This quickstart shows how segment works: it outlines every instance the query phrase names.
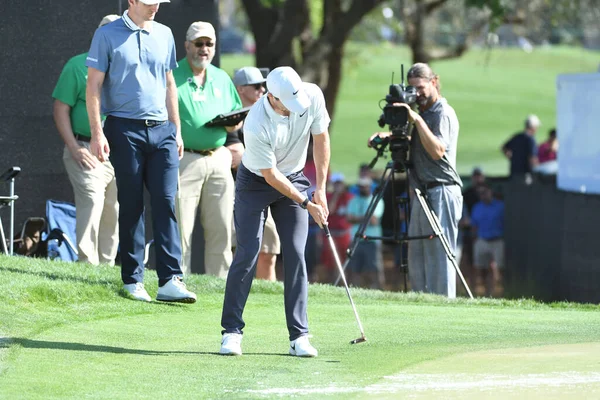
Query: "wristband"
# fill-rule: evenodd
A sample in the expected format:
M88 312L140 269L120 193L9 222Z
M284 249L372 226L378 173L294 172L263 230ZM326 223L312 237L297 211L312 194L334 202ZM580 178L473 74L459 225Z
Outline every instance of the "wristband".
M301 204L300 202L300 206L304 209L308 209L307 208L309 202L309 198L307 196Z

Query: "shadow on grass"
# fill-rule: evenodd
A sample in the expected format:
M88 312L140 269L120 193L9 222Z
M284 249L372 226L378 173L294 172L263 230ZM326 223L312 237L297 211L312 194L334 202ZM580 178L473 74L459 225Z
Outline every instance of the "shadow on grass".
M133 349L121 347L97 345L69 342L58 342L28 339L24 338L12 338L3 338L0 342L0 349L11 347L18 344L24 348L75 351L100 352L118 354L129 354L155 356L168 355L208 355L225 357L217 352L182 351ZM244 353L244 355L251 356L284 356L289 357L289 354L279 353Z
M3 266L0 265L0 271L15 273L38 276L44 278L51 280L73 281L87 284L92 285L114 285L118 283L114 280L100 279L90 279L76 276L68 275L60 275L55 273L44 271L35 271L24 270L16 268Z

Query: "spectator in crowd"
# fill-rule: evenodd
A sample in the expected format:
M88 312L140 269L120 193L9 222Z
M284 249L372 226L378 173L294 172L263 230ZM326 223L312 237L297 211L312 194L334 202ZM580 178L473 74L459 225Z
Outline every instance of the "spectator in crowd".
M304 82L291 67L279 67L270 72L267 78L268 94L259 100L251 109L244 123L245 152L237 174L235 209L235 225L237 240L236 252L227 278L221 323L223 330L220 353L224 355L242 355L241 340L245 324L242 317L253 279L254 271L260 248L260 236L264 223L266 207L270 207L282 242L284 278L285 311L290 343L289 350L290 355L302 357L316 357L319 352L310 344L307 315L308 284L304 254L308 229L308 212L320 227L327 221L326 179L330 157L328 128L330 120L326 107L323 93L317 85ZM302 172L306 162L307 149L311 135L313 140L316 175L316 189L311 199L307 193L310 183Z
M460 259L456 261L460 266L463 273L470 287L474 289L475 281L475 272L473 269L473 247L474 239L471 232L471 220L470 218L474 205L480 201L478 190L479 186L485 183L486 178L481 168L477 167L472 170L470 187L463 191L464 206L462 216L459 222L459 236L457 242L457 247L463 247L460 250Z
M351 230L352 226L347 218L348 205L350 200L353 196L348 191L345 183L343 174L339 173L332 173L329 179L329 187L330 191L327 194L327 198L329 210L328 226L341 262L343 264L346 258L346 253L351 241ZM323 246L321 258L325 274L324 281L328 283L333 283L336 279L339 272L335 263L335 259L329 246ZM327 240L323 237L322 241Z
M276 281L276 273L275 269L277 256L280 252L280 241L271 212L267 208L267 216L264 225L264 230L261 245L261 250L258 257L256 272L256 278L273 281ZM265 92L265 84L266 80L259 69L255 67L243 67L236 71L233 78L233 82L242 102L242 107L249 107L253 105L262 97ZM232 154L232 168L234 176L241 161L242 156L244 152L243 137L243 125L241 128L232 132L228 133L225 145ZM235 229L234 232L233 230L235 240Z
M179 212L182 241L182 263L184 273L191 274L192 238L197 214L200 210L200 219L204 232L204 267L206 274L226 278L232 258L232 227L234 192L234 182L231 172L232 154L224 145L227 133L238 129L241 125L229 127L206 127L206 123L218 115L241 108L242 104L233 82L227 73L211 64L215 54L216 38L214 27L208 22L198 21L191 24L187 30L185 43L186 57L179 61L179 67L173 72L177 87L182 129L182 136L185 149L180 168Z
M478 187L486 182L486 178L485 175L480 167L475 167L472 172L470 186L463 191L463 195L464 203L469 214L472 212L473 207L476 203L480 201L478 191Z
M510 162L510 177L520 176L531 173L538 163L536 142L534 136L541 124L539 118L535 115L529 115L525 121L525 127L524 131L517 133L508 141L502 146L502 151Z
M86 108L86 94L87 68L85 63L88 53L83 53L72 58L66 63L52 94L54 99L53 116L58 131L65 144L63 155L63 162L73 189L76 209L76 241L78 252L78 261L95 265L104 264L114 265L118 249L118 207L116 182L113 166L108 160L101 162L90 152L91 131ZM115 14L105 16L101 21L99 27L121 18Z
M553 161L557 159L558 146L558 142L556 134L556 129L554 128L549 131L549 135L547 140L540 145L538 149L538 160L540 164L550 161Z
M348 264L348 267L351 273L350 280L355 286L382 289L384 285L383 267L381 241L379 240L360 240ZM359 195L352 198L348 204L347 218L348 222L352 223L352 236L355 236L366 215L368 207L373 197L371 190L373 181L369 178L363 177L358 180L357 185L359 189ZM380 223L380 219L384 211L384 205L382 201L378 202L372 215L367 224L364 234L365 236L382 237L382 231Z
M372 172L368 164L364 163L359 165L359 174L358 179L364 178L368 178L372 180L371 193L374 193L378 185L376 181L373 179ZM354 196L358 196L360 192L360 189L357 183L348 188L349 193Z
M501 270L504 264L504 242L503 238L504 230L504 206L503 202L494 198L492 190L489 186L483 184L478 186L478 191L481 200L474 206L471 216L471 223L474 240L474 266L480 279L485 285L485 294L489 297L494 296L497 292L497 286L501 281Z
M156 300L194 303L197 296L188 290L182 280L180 236L175 214L179 161L183 154L177 98L177 91L172 71L177 66L174 41L171 29L153 20L163 0L129 0L129 7L121 18L100 28L95 32L87 59L88 75L86 90L86 103L91 132L90 151L102 163L109 157L115 171L119 205L119 240L124 288L135 300L152 301L143 284L145 239L144 220L144 185L148 190L151 199L157 274L160 282ZM102 127L101 112L108 117ZM152 56L140 58L140 53Z

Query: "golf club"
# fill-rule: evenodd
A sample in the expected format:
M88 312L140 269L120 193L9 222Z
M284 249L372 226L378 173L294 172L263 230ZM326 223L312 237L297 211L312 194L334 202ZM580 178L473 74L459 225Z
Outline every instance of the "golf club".
M343 282L344 286L352 307L357 322L361 333L361 337L351 341L350 344L355 344L364 342L367 340L365 336L363 327L360 320L359 316L352 298L349 289L343 269L337 252L336 247L327 224L323 224L323 229L327 238L328 238L329 244L335 260L336 265L338 269Z

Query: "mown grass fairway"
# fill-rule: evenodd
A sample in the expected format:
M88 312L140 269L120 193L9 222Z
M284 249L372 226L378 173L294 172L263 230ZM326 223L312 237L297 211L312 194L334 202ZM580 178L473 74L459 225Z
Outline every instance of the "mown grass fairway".
M550 128L556 126L556 76L563 73L596 72L598 68L598 52L577 48L555 47L539 48L528 54L517 48L496 48L490 52L475 48L459 59L432 62L433 70L441 76L442 93L456 110L460 124L457 166L460 174L469 174L474 165L481 165L489 175L507 175L508 163L498 149L513 134L522 129L525 117L531 113L538 114L543 124L536 136L538 143L544 141ZM376 152L366 147L367 139L372 133L382 129L376 124L380 114L379 102L387 94L393 71L395 75L394 83L400 83L400 64L404 64L405 74L411 64L411 57L407 48L385 44L378 46L350 42L346 47L346 56L344 60L344 73L331 130L332 136L332 170L344 172L350 182L354 182L357 177L359 163L371 161ZM224 56L222 60L222 67L232 75L233 69L246 65L254 65L253 56ZM384 161L380 161L376 168L384 169Z
M242 357L222 357L217 354L220 342L220 318L224 281L204 276L193 276L186 282L200 297L195 305L144 304L120 297L120 271L114 267L100 267L0 256L0 399L98 398L115 399L262 398L298 396L306 398L359 398L378 397L458 398L465 389L471 395L496 393L495 389L540 392L549 380L557 380L560 398L581 398L590 393L600 393L600 350L600 318L600 306L565 304L543 305L532 301L466 300L447 301L442 297L359 290L353 292L369 342L352 346L348 343L359 335L344 289L321 285L310 287L309 318L314 344L321 353L317 359L298 359L287 355L288 344L284 318L282 284L256 281L245 312L246 325ZM145 283L151 295L156 294L156 275L148 270ZM470 386L447 386L448 382L471 382ZM578 347L549 347L535 347L574 344ZM518 382L507 388L504 382ZM535 357L536 351L546 358Z

